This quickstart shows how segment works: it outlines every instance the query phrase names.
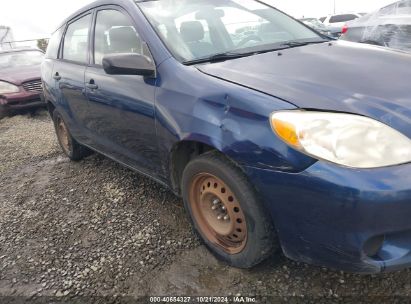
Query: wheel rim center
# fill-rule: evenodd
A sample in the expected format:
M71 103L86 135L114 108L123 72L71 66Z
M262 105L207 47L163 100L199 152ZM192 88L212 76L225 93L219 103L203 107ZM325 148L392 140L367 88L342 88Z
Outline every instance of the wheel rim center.
M218 197L213 193L207 192L202 195L201 203L204 216L205 219L208 223L218 234L223 235L229 235L232 230L232 223L231 218L228 212L227 207L222 198Z

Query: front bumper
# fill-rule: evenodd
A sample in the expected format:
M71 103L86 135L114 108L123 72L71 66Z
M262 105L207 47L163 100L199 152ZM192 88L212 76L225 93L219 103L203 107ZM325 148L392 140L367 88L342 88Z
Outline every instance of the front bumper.
M0 105L4 110L9 111L16 111L20 110L27 109L42 107L46 106L43 93L26 92L25 91L17 93L0 95Z
M323 162L317 162L302 173L291 173L277 172L247 167L245 169L247 174L259 192L275 223L283 250L286 256L295 260L351 272L366 273L373 273L398 270L404 268L411 267L411 164L384 168L363 170L346 168Z

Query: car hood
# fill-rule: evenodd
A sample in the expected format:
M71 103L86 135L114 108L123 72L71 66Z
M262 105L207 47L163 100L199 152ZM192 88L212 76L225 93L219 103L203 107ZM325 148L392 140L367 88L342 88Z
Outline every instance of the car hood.
M16 85L20 85L25 82L28 81L41 78L41 74L40 65L36 65L32 66L14 67L12 68L0 69L0 80L5 81L12 83Z
M341 41L329 43L323 43L273 52L217 63L198 65L198 69L206 74L262 92L289 102L300 108L335 111L358 114L374 118L395 128L411 138L411 89L410 85L411 73L411 54L379 47Z

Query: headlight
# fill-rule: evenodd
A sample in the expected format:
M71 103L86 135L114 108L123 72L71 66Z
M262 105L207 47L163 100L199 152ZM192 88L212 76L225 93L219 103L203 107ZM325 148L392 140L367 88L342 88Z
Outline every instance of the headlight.
M403 134L384 124L372 119L357 115L321 112L299 111L274 112L271 117L271 125L276 134L290 146L315 158L325 160L345 166L359 168L373 168L389 166L411 162L411 140Z
M0 94L15 93L19 92L19 88L16 86L7 82L0 81Z

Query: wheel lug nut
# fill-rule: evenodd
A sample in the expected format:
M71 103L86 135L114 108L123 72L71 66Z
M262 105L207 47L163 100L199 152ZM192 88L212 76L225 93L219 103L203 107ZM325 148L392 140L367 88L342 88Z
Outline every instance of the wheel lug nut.
M210 209L215 210L219 207L215 205L213 206L212 207L212 208Z
M223 219L223 217L224 216L220 215L216 218L219 220Z
M220 202L220 200L216 199L213 201L213 205L218 205Z
M227 215L225 216L224 217L225 222L226 221L230 219L231 218Z
M224 206L221 207L222 210L226 210L226 207Z

